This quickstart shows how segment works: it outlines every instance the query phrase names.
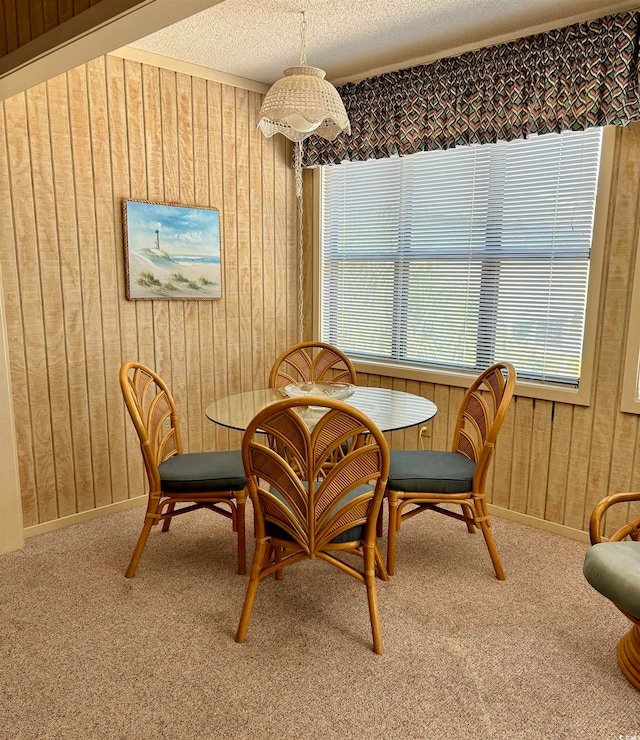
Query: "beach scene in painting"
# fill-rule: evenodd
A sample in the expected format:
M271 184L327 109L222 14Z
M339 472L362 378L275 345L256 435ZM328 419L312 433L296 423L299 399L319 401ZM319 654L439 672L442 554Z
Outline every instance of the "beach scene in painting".
M219 212L214 210L132 201L125 201L127 252L129 276L127 298L132 299L154 298L163 299L221 298L220 265L220 233Z

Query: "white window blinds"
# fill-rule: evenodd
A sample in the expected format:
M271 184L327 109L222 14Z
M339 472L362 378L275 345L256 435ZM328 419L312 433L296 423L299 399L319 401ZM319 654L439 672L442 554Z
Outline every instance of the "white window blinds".
M579 132L565 132L509 142L420 153L401 158L344 163L323 168L322 259L322 339L336 345L351 356L423 364L436 367L480 371L500 358L516 364L520 378L577 385L579 380L593 222L602 133L601 128Z

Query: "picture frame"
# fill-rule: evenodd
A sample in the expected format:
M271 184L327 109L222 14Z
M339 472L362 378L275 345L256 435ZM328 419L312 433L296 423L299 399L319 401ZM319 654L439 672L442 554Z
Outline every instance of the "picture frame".
M218 208L203 207L136 199L123 199L123 217L125 272L125 290L127 300L209 300L222 298L220 219Z

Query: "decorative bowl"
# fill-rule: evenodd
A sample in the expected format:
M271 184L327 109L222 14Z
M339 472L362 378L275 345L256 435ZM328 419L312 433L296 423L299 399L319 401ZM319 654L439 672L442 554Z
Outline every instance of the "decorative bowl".
M307 396L324 397L342 400L349 398L354 392L355 386L348 383L336 383L316 381L290 384L283 388L288 397L300 397Z

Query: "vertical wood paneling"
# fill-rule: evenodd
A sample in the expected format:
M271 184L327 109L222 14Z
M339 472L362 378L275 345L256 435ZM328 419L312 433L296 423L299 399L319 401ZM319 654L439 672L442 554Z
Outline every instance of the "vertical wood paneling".
M15 50L90 7L97 4L103 0L56 0L0 0L0 27L2 43L0 47L0 57Z
M447 431L448 447L450 450L455 431L457 420L457 416L465 394L465 389L461 388L450 388L448 412L447 416L448 426Z
M491 484L489 488L489 499L494 505L508 508L510 499L515 420L515 405L513 401L504 419L496 445L492 467L490 471L491 479Z
M130 62L125 62L127 76L127 107L129 142L129 157L131 172L131 197L137 199L162 200L164 192L162 173L162 163L160 111L159 69L153 67L143 66ZM135 302L138 333L138 361L156 369L154 334L154 308L152 302L146 301ZM171 383L170 374L165 377L165 382ZM165 366L164 371L169 372Z
M302 340L303 320L300 315L299 305L303 298L301 294L300 278L303 268L304 256L300 254L300 245L297 252L287 251L287 277L286 296L297 296L287 315L288 336L294 336L297 342ZM287 195L285 203L286 209L286 236L284 244L298 243L298 199L294 198L295 186L294 171L292 167L292 145L285 139L287 144L285 157L287 156L285 172L287 188Z
M537 399L534 401L531 446L531 451L526 513L531 516L543 519L545 514L551 438L553 402Z
M287 317L288 310L287 295L287 253L283 245L287 243L286 239L287 227L287 214L286 203L287 199L286 180L286 168L290 164L287 156L289 149L283 136L274 136L272 140L274 148L275 160L275 196L274 200L275 210L275 294L276 312L279 318L276 328L276 356L280 354L289 344L288 338L290 334L287 329L290 324ZM298 341L298 337L294 333L294 343ZM290 310L295 310L295 303Z
M567 479L567 489L563 524L574 528L581 529L584 522L586 490L591 451L591 443L593 431L593 407L576 406L574 410Z
M187 409L183 406L186 399L184 367L184 334L183 330L184 312L183 302L153 301L153 321L155 364L156 370L163 378L167 378L180 411L185 442L188 448L188 428ZM161 153L154 167L162 173L163 191L156 197L150 195L150 199L178 203L180 198L177 119L176 74L170 70L159 69L160 108L157 134L161 143ZM150 186L153 179L150 174Z
M189 444L193 449L238 446L241 435L217 428L203 417L208 400L262 384L277 353L298 339L298 264L294 184L290 144L281 137L265 140L252 127L260 101L257 95L127 61L110 59L93 62L3 103L0 155L0 224L5 234L0 247L5 286L24 516L26 526L140 494L144 483L138 445L118 392L117 369L123 360L138 359L158 369L175 391ZM607 493L640 486L637 417L619 412L619 370L626 332L628 294L635 248L640 172L640 126L618 131L617 165L612 191L600 319L594 402L589 408L516 397L501 432L490 477L491 498L494 504L577 528L586 527L593 504ZM120 204L127 197L219 207L221 214L223 298L212 302L125 301ZM462 389L362 374L361 383L407 389L433 399L438 406L425 447L448 450ZM418 447L418 429L391 434L393 446ZM17 6L5 2L5 23L10 41L9 22ZM44 24L51 23L51 4L42 4ZM60 3L56 8L61 22L66 9Z
M29 405L30 446L33 450L33 471L36 487L36 497L23 499L23 516L25 527L43 520L57 518L57 498L55 488L51 483L56 479L53 464L53 439L47 376L46 343L42 310L42 296L33 193L26 99L24 95L5 101L10 189L14 219L14 239L18 269L18 292L22 306L22 327L26 359L25 380ZM14 406L19 406L24 400L20 398L14 400ZM6 248L8 240L2 239L0 245ZM18 453L20 460L24 453L19 446ZM47 491L46 497L39 496L39 491ZM12 356L14 348L10 343L9 351Z
M406 435L404 430L397 430L391 433L391 442L392 446L406 448ZM406 380L392 377L390 386L392 389L403 392L406 392Z
M57 26L60 22L58 3L54 0L43 0L44 30L48 31Z
M32 39L36 38L44 33L45 29L44 13L43 0L29 0L30 37Z
M0 57L5 55L7 52L7 31L6 26L4 5L3 0L0 0Z
M17 20L18 42L18 46L23 46L35 37L32 36L30 14L29 0L16 0Z
M67 86L65 77L57 77L47 82L53 173L53 186L51 193L56 193L56 214L58 225L58 237L65 235L64 245L60 244L60 266L62 291L64 299L63 323L61 328L65 350L68 357L73 359L67 363L69 399L71 425L75 487L61 493L63 500L73 494L73 511L78 510L74 492L80 490L93 491L93 473L91 455L86 441L90 436L90 430L85 339L83 328L82 286L79 260L75 192ZM61 506L61 513L68 506Z
M80 67L68 73L69 98L72 103L70 107L71 137L75 180L76 208L80 257L80 272L82 284L83 316L87 369L89 415L91 430L91 445L94 491L77 491L79 511L83 511L111 503L111 487L109 457L107 453L109 442L107 419L106 384L102 324L96 206L92 152L92 133L89 106L89 94L86 67ZM97 183L98 190L102 183L101 178Z
M573 408L570 404L555 403L553 408L552 427L550 443L549 468L547 486L547 493L544 518L552 522L563 523L566 496L567 480L567 473L569 465L569 456L573 417Z
M170 385L178 403L188 450L237 447L241 434L221 431L203 415L206 404L241 388L263 387L275 355L275 336L285 344L296 341L287 331L287 315L294 313L298 295L289 296L286 289L288 252L296 253L286 226L288 187L285 158L276 159L271 141L263 152L261 136L252 130L260 96L217 84L111 57L101 58L4 102L0 122L0 223L5 237L0 243L5 290L25 526L29 526L142 494L146 488L138 440L124 408L117 375L122 361L137 359L157 369ZM219 207L222 221L223 299L213 301L125 301L121 200L131 198ZM275 203L280 203L284 215L278 245L284 270L277 311L274 297L269 311L263 311L263 295L276 296L275 247Z
M59 23L62 23L68 20L74 16L74 11L73 0L55 0L58 8Z
M180 74L176 76L177 94L178 149L179 163L180 202L189 205L195 205L194 160L193 103L192 81L190 76ZM198 301L185 301L183 305L184 309L185 381L187 389L201 387L199 350L200 344L198 318ZM188 449L192 451L202 451L202 415L204 411L199 394L188 392L185 399L188 435ZM204 202L197 205L208 205Z
M531 439L533 419L533 401L528 398L519 397L515 405L515 424L514 441L512 451L512 463L510 501L509 508L517 512L526 513L529 476L529 468L531 456Z
M114 203L113 211L114 225L117 287L116 300L124 295L124 256L119 237L123 228L121 200L130 196L129 148L126 103L125 62L115 57L107 57L107 92L108 102L111 166ZM114 488L114 500L142 495L145 489L144 474L141 457L137 448L138 440L125 408L121 404L120 413L124 425L127 480L120 483ZM119 300L119 335L121 358L137 358L137 326L135 304Z
M20 399L20 403L13 403L13 410L16 428L16 445L18 452L18 468L24 521L37 522L37 502L34 455L31 433L29 393L27 378L26 353L26 338L23 332L21 310L21 296L16 239L17 235L14 226L14 214L11 195L12 189L5 121L5 115L10 120L7 110L3 110L0 119L0 173L6 173L7 177L0 177L0 227L6 252L3 263L4 305L6 314L11 384L14 399Z
M16 0L3 0L4 10L4 19L6 38L6 46L7 54L18 48L20 44L18 34L18 24L16 4Z
M222 209L224 204L224 165L222 155L222 87L218 82L207 82L209 153L209 175L210 201L212 206ZM221 209L220 216L222 267L221 271L222 289L222 299L212 303L215 398L228 395L227 350L226 341L226 300L227 292L225 267L226 261L226 241L224 213ZM229 447L229 430L216 426L216 443L222 448Z
M451 450L451 440L449 433L449 400L450 390L448 386L436 385L434 388L434 393L433 400L437 407L438 411L432 422L432 441L433 449L438 450Z
M209 182L209 157L207 81L193 77L191 82L193 99L193 159L194 195L195 203L207 206L212 206ZM197 326L199 345L197 353L193 360L199 370L201 391L199 399L201 415L215 396L215 390L212 306L212 301L197 302ZM201 450L214 450L216 444L214 424L204 424L201 435Z
M262 98L259 94L250 92L248 102L248 119L249 189L250 235L249 255L250 253L250 263L249 284L252 285L249 324L251 335L252 378L253 386L266 386L268 378L266 376L266 366L275 356L264 357L265 333L263 287L264 264L265 258L263 244L262 144L264 137L257 128L258 115Z
M91 133L92 163L101 181L94 184L97 241L105 379L108 439L108 455L112 481L111 502L125 500L128 496L126 457L125 419L122 413L122 395L117 381L121 360L118 271L116 247L121 251L114 232L114 197L110 150L103 142L109 141L110 134L107 104L106 58L100 58L87 64Z
M47 288L42 292L46 362L46 372L48 380L55 478L50 482L55 488L57 504L57 516L65 516L75 512L74 476L71 439L67 355L65 345L62 290L60 272L60 261L54 191L49 184L53 178L46 85L42 84L28 90L26 95L32 165L36 231L41 284Z
M263 339L264 345L265 385L272 365L278 354L277 349L277 336L268 331L266 327L279 325L276 317L278 313L275 290L276 280L275 255L275 197L276 187L275 183L274 142L273 137L261 141L262 189L262 213L263 221L262 244L262 264L263 276L262 280L263 306L263 325L265 329Z
M226 322L226 355L227 393L232 394L242 391L241 366L240 303L239 294L240 286L238 278L238 236L237 187L238 173L237 169L236 100L236 89L222 85L221 90L222 146L222 219L224 223L224 238L222 248L224 255L224 270ZM234 447L239 445L241 436L237 432L229 431L229 445Z
M251 264L250 259L251 219L239 217L241 213L250 214L249 174L249 136L248 127L249 123L248 94L246 90L237 89L235 93L236 107L236 197L237 213L238 295L240 364L241 384L240 388L243 392L251 387L253 380L252 314L252 291L248 291L245 287L251 284Z

